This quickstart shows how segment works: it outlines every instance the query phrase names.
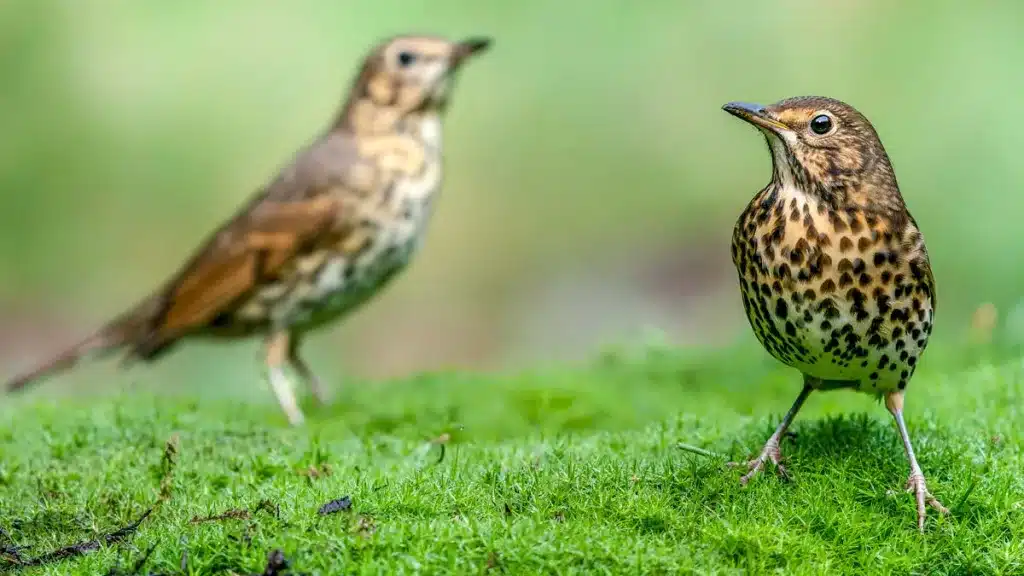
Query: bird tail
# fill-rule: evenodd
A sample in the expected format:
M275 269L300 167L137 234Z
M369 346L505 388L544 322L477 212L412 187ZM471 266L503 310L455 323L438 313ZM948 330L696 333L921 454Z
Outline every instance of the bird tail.
M52 357L32 370L10 380L5 385L7 392L15 392L43 379L71 369L83 361L100 358L121 348L139 341L148 331L148 315L144 313L148 307L147 303L111 321L89 337Z

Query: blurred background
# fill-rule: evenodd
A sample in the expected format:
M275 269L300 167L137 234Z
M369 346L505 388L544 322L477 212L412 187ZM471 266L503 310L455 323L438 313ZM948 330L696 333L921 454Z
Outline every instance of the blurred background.
M493 50L463 71L447 120L446 186L424 249L413 266L379 298L341 324L307 340L307 357L325 380L384 378L444 369L495 371L587 360L605 347L659 341L690 349L751 344L728 253L734 219L770 175L770 159L761 135L719 109L728 100L770 102L793 95L821 94L851 102L874 122L891 156L907 203L926 234L939 286L935 345L960 349L965 342L1004 342L1011 351L1024 336L1024 245L1018 225L1024 204L1024 119L1019 110L1024 88L1021 2L915 2L802 0L711 2L384 0L242 1L4 0L0 13L0 377L27 368L141 298L174 271L200 241L332 119L367 48L383 37L404 32L494 36ZM154 368L132 373L130 380L161 387L217 382L216 390L249 389L259 373L259 341L228 346L186 345ZM86 382L123 387L110 362L74 372L46 384L51 391Z

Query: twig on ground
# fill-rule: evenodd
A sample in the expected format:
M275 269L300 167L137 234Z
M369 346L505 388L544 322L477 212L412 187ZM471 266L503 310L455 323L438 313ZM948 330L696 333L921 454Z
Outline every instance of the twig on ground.
M677 443L678 448L698 455L713 458L722 459L726 458L724 456L715 452L704 449L683 443Z
M194 524L227 520L234 519L247 519L251 517L251 513L245 509L230 509L222 513L203 517L198 516L194 516L190 519L190 523Z
M117 543L132 535L153 511L152 507L143 513L136 521L126 526L95 539L84 541L49 552L28 560L21 560L15 555L13 564L17 566L39 566L72 557L82 555L89 552L97 550L104 544L108 545Z

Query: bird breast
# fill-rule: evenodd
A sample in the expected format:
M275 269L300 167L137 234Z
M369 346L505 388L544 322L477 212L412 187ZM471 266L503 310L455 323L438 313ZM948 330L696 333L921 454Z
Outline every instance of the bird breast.
M356 230L330 253L321 267L295 295L296 303L286 306L292 316L290 323L318 323L334 318L359 305L406 267L420 247L431 216L433 199L441 183L441 167L439 159L429 159L420 174L409 176L397 176L380 209L372 211Z
M734 229L733 258L739 274L744 307L753 330L766 349L779 360L819 379L858 382L860 388L881 391L905 387L932 330L933 285L922 236L910 219L894 219L856 209L835 209L795 189L770 186L749 205Z
M433 202L442 182L439 126L425 120L418 133L383 136L361 142L360 153L374 161L380 178L378 192L365 197L354 207L360 214L353 229L332 246L326 246L296 259L295 274L287 275L287 280L264 287L239 312L255 320L264 317L272 324L284 326L312 327L334 319L360 305L405 268L420 247L431 215Z

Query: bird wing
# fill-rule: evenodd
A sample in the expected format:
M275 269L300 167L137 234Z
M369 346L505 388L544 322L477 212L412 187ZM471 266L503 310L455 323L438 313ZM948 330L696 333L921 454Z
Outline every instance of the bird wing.
M305 150L259 195L210 237L162 290L159 297L160 305L151 309L147 332L133 346L136 356L151 357L182 335L201 328L239 304L260 284L273 278L299 254L321 245L342 241L353 229L352 200L367 193L369 178L352 179L352 169L360 159L349 139L328 138L320 141Z

